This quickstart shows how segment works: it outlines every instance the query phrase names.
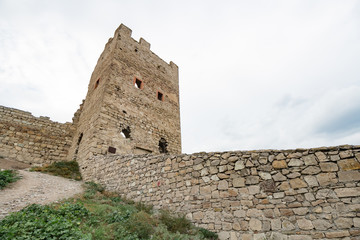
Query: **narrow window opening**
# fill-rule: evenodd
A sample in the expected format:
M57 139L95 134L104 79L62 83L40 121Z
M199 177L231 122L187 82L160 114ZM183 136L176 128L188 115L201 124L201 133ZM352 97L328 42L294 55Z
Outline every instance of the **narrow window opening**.
M141 89L143 88L143 82L139 79L135 78L134 85L136 88Z
M80 133L77 143L75 153L73 159L76 160L79 149L79 146L83 137L83 133Z
M100 80L100 78L96 81L94 89L96 89L98 87Z
M162 153L168 153L167 147L168 145L167 141L163 138L161 138L159 142L159 152Z
M158 91L157 94L157 99L161 101L163 101L164 96L163 95L162 93Z
M127 112L125 110L121 111L125 114L127 114Z
M116 148L109 146L108 151L110 153L111 153L115 154L116 152Z
M120 134L125 138L127 139L130 138L130 134L131 132L129 127L125 128L122 130Z
M135 52L138 52L138 50L139 49L135 48Z

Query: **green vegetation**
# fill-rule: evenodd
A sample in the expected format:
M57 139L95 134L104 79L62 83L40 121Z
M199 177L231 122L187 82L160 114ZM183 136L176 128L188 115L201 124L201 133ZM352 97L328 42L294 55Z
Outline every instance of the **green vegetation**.
M123 199L116 194L107 192L100 186L94 183L86 183L86 190L82 197L68 200L62 203L44 206L36 205L32 205L18 212L12 214L8 216L0 222L0 239L82 239L105 240L109 239L121 240L139 240L143 239L156 240L193 240L208 239L213 240L218 239L216 234L202 228L197 228L190 223L184 216L172 214L167 211L156 211L150 206L140 203L135 203L130 200Z
M31 171L45 172L54 175L76 180L80 180L82 179L79 171L79 166L77 162L75 161L63 161L61 162L56 162L50 165L46 165L42 167L37 167L31 168Z
M10 183L17 181L17 180L21 178L17 175L16 171L12 170L0 170L0 190L2 189Z

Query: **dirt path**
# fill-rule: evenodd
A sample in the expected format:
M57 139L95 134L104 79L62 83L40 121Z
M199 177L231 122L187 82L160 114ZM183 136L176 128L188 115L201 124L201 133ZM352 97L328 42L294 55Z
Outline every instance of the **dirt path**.
M0 191L0 219L12 212L20 210L26 206L33 203L42 204L46 204L68 198L80 193L83 191L82 182L36 172L30 172L26 170L17 170L22 177L22 178L8 187ZM4 164L5 160L0 158L0 168L5 169Z

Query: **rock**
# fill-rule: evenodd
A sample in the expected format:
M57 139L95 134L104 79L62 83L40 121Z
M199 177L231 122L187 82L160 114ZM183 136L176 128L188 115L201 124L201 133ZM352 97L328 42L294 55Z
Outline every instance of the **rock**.
M219 180L218 189L219 190L227 190L228 188L228 182L225 180L221 180L220 182Z
M298 178L294 179L292 179L290 180L290 184L293 189L303 188L307 187L307 185L302 179Z
M318 159L320 162L324 162L328 160L327 159L326 155L322 152L316 152L315 154Z
M320 163L320 167L323 172L331 172L338 171L338 165L335 163L328 162L324 163Z
M360 228L360 218L355 218L353 219L354 225L355 228Z
M306 175L308 176L304 176L304 180L305 180L309 187L319 186L319 184L316 177L311 175Z
M290 236L289 236L288 240L312 240L313 238L311 236L307 235L292 235Z
M320 186L324 186L337 183L338 182L338 178L337 180L335 173L321 173L316 176L318 181L320 185Z
M262 182L259 185L261 190L265 192L275 192L276 190L276 186L274 181L272 180L266 180Z
M304 162L299 159L291 159L288 165L290 167L298 167L304 165Z
M249 222L249 228L254 231L258 231L262 230L262 222L260 220L253 218L251 218Z
M332 225L333 224L329 223L329 221L321 219L317 219L313 221L313 224L316 230L326 230L332 227Z
M282 223L282 229L287 231L292 230L296 229L295 228L295 227L290 221L286 220L285 219Z
M287 178L279 172L278 173L272 176L272 177L274 180L275 181L283 181L287 180Z
M353 188L342 188L336 189L334 190L337 196L340 197L353 197L360 196L360 187L355 187Z
M335 231L331 232L325 232L326 237L329 238L337 238L346 237L350 236L349 231Z
M253 240L262 240L266 239L266 237L265 233L257 233L259 234L254 234L253 236Z
M338 173L339 181L342 182L347 182L360 181L360 172L355 170L351 170L349 171L339 171Z
M277 160L281 160L286 159L285 155L283 153L279 153L276 157Z
M360 169L360 164L359 162L354 159L356 158L350 158L352 159L347 159L338 161L338 165L340 166L341 170L345 171L350 170L355 170Z
M298 219L297 222L299 228L303 230L310 230L314 228L314 227L311 220L305 219Z
M223 232L221 232L218 234L219 240L228 240L230 236L229 232L221 231Z
M264 180L267 180L272 179L271 174L266 172L260 172L258 173L260 177Z
M275 160L277 161L273 161L272 164L273 168L276 169L280 169L287 168L287 164L285 160Z
M239 160L239 162L238 160L235 164L235 170L240 170L245 168L244 161Z
M308 213L309 209L304 207L301 207L297 208L293 208L293 212L297 215L306 215Z
M272 219L271 222L271 229L274 230L280 230L281 228L281 220L279 219Z
M336 219L334 222L336 226L340 229L350 229L352 227L353 223L353 222L352 218L345 218L341 217L341 218Z
M302 159L304 162L306 166L313 165L317 165L318 163L314 154L309 154L311 155L303 156Z
M314 166L310 166L308 167L302 171L302 174L309 175L313 175L321 172L321 169L318 167Z
M293 172L289 174L286 176L286 177L290 179L296 178L300 176L301 176L301 174L297 172Z
M233 179L233 187L244 187L245 185L245 178L237 178Z
M353 156L353 154L351 150L346 150L348 151L341 151L339 154L339 155L341 159L348 158Z
M272 232L270 236L270 239L275 240L288 240L288 239L287 235L285 235L280 233L274 232ZM264 239L266 239L265 237Z
M258 184L259 182L259 177L257 176L250 176L246 177L246 183L247 185Z
M234 216L237 218L244 218L246 216L246 212L243 210L237 210L234 212Z

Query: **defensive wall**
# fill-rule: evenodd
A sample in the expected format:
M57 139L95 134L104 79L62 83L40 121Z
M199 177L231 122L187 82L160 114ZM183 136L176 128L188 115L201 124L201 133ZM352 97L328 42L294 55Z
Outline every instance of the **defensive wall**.
M183 213L197 225L218 232L221 239L287 239L291 240L304 239L360 239L360 146L346 146L308 149L243 151L186 154L180 155L129 155L95 156L87 160L86 165L80 165L83 178L103 184L108 190L117 192L128 198Z
M66 123L64 124L52 121L47 117L34 117L31 113L12 108L0 106L0 156L10 158L18 161L37 165L41 165L45 163L50 163L56 161L63 161L67 159L68 151L72 141L74 128L72 123Z

